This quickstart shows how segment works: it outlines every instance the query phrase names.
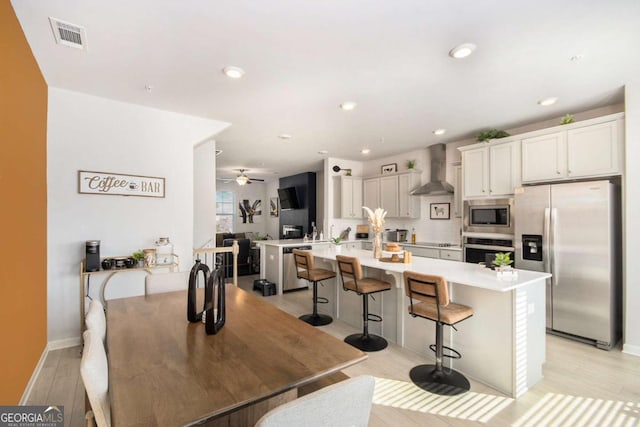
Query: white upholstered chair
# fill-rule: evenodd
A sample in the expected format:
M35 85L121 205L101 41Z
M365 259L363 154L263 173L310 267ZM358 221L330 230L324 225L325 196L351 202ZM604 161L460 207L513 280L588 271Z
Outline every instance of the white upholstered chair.
M337 383L275 408L263 416L257 423L255 427L297 427L301 426L314 427L367 427L372 404L375 381L372 376L359 376Z
M85 322L87 329L90 329L94 335L99 337L103 344L106 345L106 319L105 315L104 308L100 301L92 299L89 305L89 309L85 319Z
M91 408L87 415L88 425L92 416L98 427L107 427L111 426L110 407L108 392L108 364L104 346L98 335L95 335L91 329L87 329L84 333L84 347L80 367L80 371L82 379Z
M147 295L184 290L188 289L189 271L184 272L176 272L153 274L148 274L145 278L145 294Z

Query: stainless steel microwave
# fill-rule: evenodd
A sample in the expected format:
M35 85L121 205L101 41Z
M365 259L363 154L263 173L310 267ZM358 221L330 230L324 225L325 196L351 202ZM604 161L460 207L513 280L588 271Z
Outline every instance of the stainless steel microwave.
M514 234L513 201L512 197L503 199L491 199L469 200L464 202L464 212L463 231L468 232L489 233L510 234Z

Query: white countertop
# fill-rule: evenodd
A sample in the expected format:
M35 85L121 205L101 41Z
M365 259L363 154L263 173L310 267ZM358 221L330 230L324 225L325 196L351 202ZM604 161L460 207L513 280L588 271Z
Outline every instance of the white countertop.
M285 240L256 240L253 242L257 245L274 246L283 247L304 246L318 244L326 244L331 242L328 240L324 240L306 241L302 239L289 239ZM350 240L343 240L340 244L348 243L372 241L369 239L354 239Z
M501 292L506 292L539 281L544 286L544 279L551 277L551 274L547 273L516 269L518 277L498 277L496 272L482 266L475 264L447 260L418 257L414 257L411 264L382 262L373 258L372 251L342 248L340 255L359 257L362 266L379 269L400 274L407 270L422 273L438 275L446 278L449 282ZM314 256L322 259L335 260L336 252L333 248L312 250Z

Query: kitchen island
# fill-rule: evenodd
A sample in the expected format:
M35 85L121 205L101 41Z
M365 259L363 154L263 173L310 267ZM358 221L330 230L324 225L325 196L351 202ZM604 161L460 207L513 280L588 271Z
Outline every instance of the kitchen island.
M256 240L255 244L260 246L260 278L268 280L276 284L276 291L279 296L283 293L284 288L285 274L286 276L284 257L285 248L289 249L293 248L310 247L315 250L324 249L328 249L332 244L327 240L318 240L287 239L283 240ZM347 249L359 249L361 244L364 240L351 240L342 242L341 246ZM324 311L332 307L323 307Z
M390 341L432 358L428 345L435 342L435 324L425 319L411 317L408 313L409 300L405 295L402 273L407 270L443 276L449 282L451 298L454 302L471 306L474 310L474 316L456 325L457 331L449 327L445 328L445 344L461 352L463 357L457 360L450 359L451 367L474 379L513 397L519 397L542 378L542 365L545 359L545 281L551 274L521 270L517 270L517 277L499 278L496 272L478 265L448 260L414 257L411 264L381 262L373 258L371 251L342 249L341 254L359 258L366 275L375 276L391 282L394 287L389 291L378 294L370 306L370 311L383 317L381 324L370 326L371 332L380 334ZM332 315L357 327L361 327L359 298L352 292L343 291L338 278L331 297L335 302ZM319 249L311 251L318 264L326 264L337 272L334 249Z

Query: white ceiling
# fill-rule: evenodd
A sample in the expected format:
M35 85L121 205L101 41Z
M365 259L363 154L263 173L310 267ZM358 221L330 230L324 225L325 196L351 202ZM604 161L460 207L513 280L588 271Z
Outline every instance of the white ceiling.
M48 85L162 109L231 122L232 126L215 138L223 153L218 159L218 175L234 176L233 168L249 168L249 176L268 178L321 168L319 150L326 149L331 157L358 160L381 157L467 137L491 127L507 128L623 101L623 84L640 71L640 0L505 1L501 0L326 0L313 2L297 0L109 0L11 0ZM48 20L49 16L86 27L88 52L56 45ZM466 41L478 45L476 52L466 60L454 60L447 55L451 48ZM231 64L247 71L241 80L230 80L220 70ZM536 101L551 96L560 98L556 106L540 107ZM339 103L354 100L359 106L349 113L338 109ZM442 138L431 134L436 127L449 129ZM280 133L292 134L292 140L278 139ZM368 157L359 153L364 146L372 150ZM570 61L574 55L583 55L582 60Z

